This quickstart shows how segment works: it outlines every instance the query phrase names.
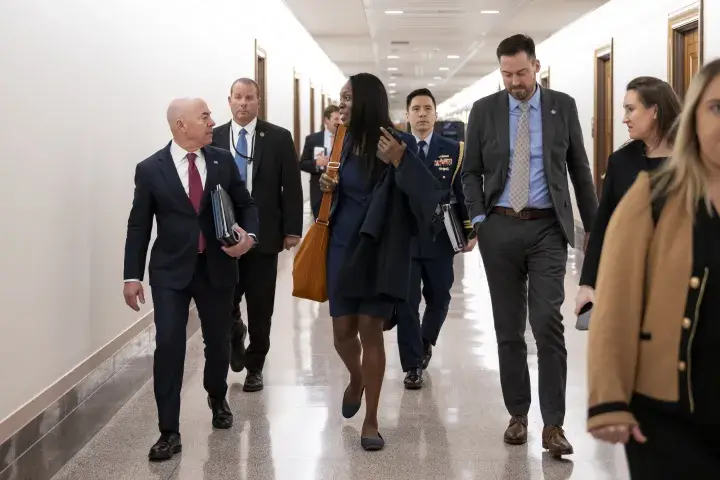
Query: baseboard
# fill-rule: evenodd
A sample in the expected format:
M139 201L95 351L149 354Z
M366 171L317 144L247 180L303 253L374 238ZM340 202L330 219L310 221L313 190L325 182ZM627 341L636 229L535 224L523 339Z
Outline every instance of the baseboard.
M48 480L89 441L152 376L152 357L155 331L152 311L131 326L72 370L54 384L5 419L0 424L0 480L20 479L39 480ZM199 330L199 319L194 308L190 312L187 333L188 339Z

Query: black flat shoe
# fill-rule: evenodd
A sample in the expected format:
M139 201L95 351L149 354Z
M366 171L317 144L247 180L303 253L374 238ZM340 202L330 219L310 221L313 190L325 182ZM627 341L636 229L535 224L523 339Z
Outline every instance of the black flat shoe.
M344 401L348 390L350 388L349 384L344 393L343 397L342 410L342 414L344 418L349 419L355 416L361 408L363 395L364 395L364 386L361 392L360 400L352 403Z
M255 392L263 390L264 386L262 372L248 371L243 387L243 391L248 392Z
M361 447L366 451L377 451L382 450L385 446L385 442L381 434L378 431L378 437L361 437Z
M159 439L151 448L148 457L150 461L157 462L170 460L174 455L182 451L181 438L178 433L174 433L170 434L162 434Z
M208 404L212 412L212 426L217 429L228 429L232 427L233 423L233 415L226 399L215 399L208 397Z

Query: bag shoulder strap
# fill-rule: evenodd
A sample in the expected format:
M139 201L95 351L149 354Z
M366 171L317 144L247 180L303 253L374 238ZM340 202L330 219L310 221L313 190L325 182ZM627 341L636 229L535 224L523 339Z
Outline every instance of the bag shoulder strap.
M341 124L337 128L331 152L329 161L327 166L326 173L332 180L338 180L340 165L342 160L343 146L346 130L346 126ZM323 192L321 204L316 223L327 226L329 223L329 219L332 201L333 192Z

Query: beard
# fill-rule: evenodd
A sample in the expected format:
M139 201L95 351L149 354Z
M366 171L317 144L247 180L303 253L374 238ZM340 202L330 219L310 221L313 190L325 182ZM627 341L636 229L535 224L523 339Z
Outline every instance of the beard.
M513 96L516 99L520 101L524 101L529 99L533 93L533 89L522 86L518 86L516 87L512 87L508 89L509 94Z

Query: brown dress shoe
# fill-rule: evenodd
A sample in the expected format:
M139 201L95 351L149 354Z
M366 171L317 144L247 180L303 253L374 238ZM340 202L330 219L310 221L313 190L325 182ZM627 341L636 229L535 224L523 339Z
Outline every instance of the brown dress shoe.
M558 458L564 455L570 455L574 453L573 447L568 441L565 436L564 430L559 426L547 426L543 429L542 438L542 445L544 449L548 450L551 456Z
M521 445L526 443L528 432L527 430L528 420L527 416L523 415L521 416L513 416L510 420L509 425L504 434L504 442L513 445Z

